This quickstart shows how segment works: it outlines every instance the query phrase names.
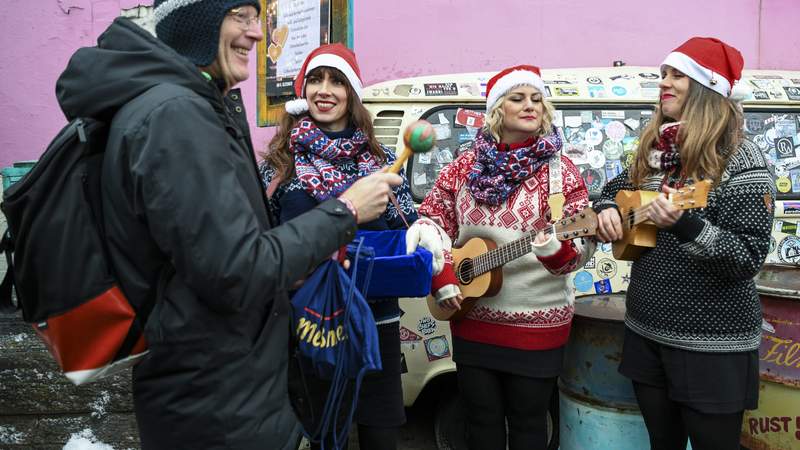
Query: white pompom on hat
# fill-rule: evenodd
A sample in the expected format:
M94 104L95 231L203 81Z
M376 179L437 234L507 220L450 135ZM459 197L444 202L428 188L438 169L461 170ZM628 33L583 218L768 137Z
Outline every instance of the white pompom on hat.
M665 65L673 67L704 86L731 100L740 101L749 97L750 93L747 87L736 85L741 78L744 62L742 55L737 49L715 38L703 37L693 37L678 47L669 54L662 63L662 70Z
M297 99L286 102L285 107L286 111L293 115L298 115L308 111L308 103L304 97L305 77L313 70L319 67L329 67L337 69L344 74L357 96L361 100L363 86L359 67L354 52L340 43L322 45L308 54L294 81L294 89Z
M519 65L502 70L488 81L486 91L486 109L487 113L498 100L510 90L516 86L525 85L529 85L534 87L539 90L542 96L546 96L546 91L541 75L539 67L528 65Z

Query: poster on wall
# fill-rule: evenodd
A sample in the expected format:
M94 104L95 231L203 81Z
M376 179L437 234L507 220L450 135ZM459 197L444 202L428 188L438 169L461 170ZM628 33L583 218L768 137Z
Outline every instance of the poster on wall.
M268 44L266 53L266 96L275 98L293 96L293 81L307 55L315 48L321 44L329 42L330 20L330 0L267 0L266 20Z
M257 43L258 59L257 95L258 99L257 124L262 127L276 125L283 111L283 104L294 97L293 86L294 79L308 54L319 45L327 43L340 42L351 48L353 43L352 26L351 0L260 0L263 17L265 39Z

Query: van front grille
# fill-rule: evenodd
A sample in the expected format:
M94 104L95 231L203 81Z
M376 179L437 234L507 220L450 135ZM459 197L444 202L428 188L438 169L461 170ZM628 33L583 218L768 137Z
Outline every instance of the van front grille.
M373 123L374 131L377 141L382 144L395 151L400 138L399 137L401 132L400 128L404 114L403 110L385 110L377 113Z

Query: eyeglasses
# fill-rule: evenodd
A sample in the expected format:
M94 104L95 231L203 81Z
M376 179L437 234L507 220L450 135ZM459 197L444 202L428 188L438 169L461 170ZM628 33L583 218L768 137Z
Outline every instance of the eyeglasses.
M246 31L251 29L254 24L260 28L262 22L260 16L257 14L251 17L246 13L238 8L236 8L231 10L228 14L234 21L238 23L241 29Z

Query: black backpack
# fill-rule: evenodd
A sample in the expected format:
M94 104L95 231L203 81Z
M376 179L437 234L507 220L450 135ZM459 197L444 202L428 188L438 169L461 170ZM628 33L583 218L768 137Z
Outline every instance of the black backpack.
M93 119L77 118L64 127L50 144L40 159L24 177L6 190L0 207L7 218L8 227L0 246L8 261L8 269L0 290L0 307L7 312L21 307L24 320L32 325L68 378L76 384L92 381L118 371L135 363L147 352L142 332L146 313L153 305L131 305L121 290L109 259L103 227L100 177L109 128L107 124ZM12 303L12 284L16 290L18 305Z

